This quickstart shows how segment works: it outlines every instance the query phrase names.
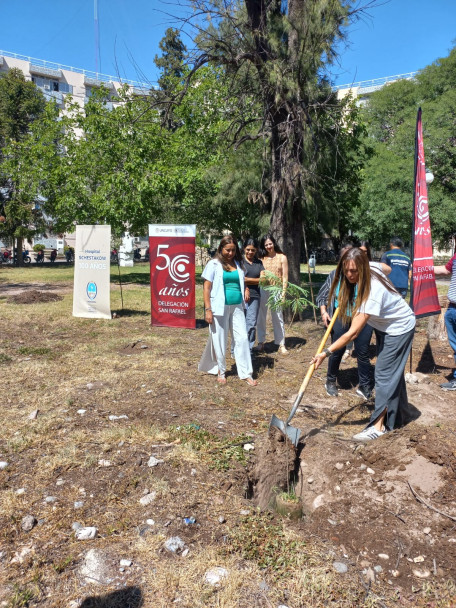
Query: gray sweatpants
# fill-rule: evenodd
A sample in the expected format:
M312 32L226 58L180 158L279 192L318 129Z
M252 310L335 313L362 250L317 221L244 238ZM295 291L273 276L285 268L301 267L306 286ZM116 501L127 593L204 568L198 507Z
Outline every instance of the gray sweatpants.
M404 372L405 366L411 349L415 328L404 334L397 336L392 336L380 331L376 331L377 341L377 361L375 367L375 408L368 426L373 424L386 409L387 413L385 423L386 428L390 430L405 423L408 418L408 402Z

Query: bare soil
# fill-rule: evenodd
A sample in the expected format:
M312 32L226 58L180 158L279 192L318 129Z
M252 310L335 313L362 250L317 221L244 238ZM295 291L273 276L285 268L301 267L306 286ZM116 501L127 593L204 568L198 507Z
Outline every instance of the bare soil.
M438 387L451 373L452 357L447 342L427 339L425 320L419 323L413 348L412 369L427 375L407 388L413 419L404 427L364 446L350 439L367 424L373 406L356 396L356 360L350 358L341 366L339 398L329 398L324 390L325 369L315 373L292 424L303 431L298 449L267 429L272 413L285 420L324 330L311 320L295 323L287 334L288 356L279 355L271 341L253 363L259 386L253 389L237 378L232 360L225 387L217 385L215 378L195 371L207 337L207 328L200 320L197 331L150 327L144 301L132 287L128 314L111 321L91 321L71 318L71 296L50 304L27 290L20 301L0 300L0 372L4 388L0 460L9 463L0 473L0 606L173 606L276 607L303 608L309 606L456 606L456 423L454 417L456 392L444 392ZM296 523L268 513L274 492L291 488L302 501L305 516ZM227 568L230 578L214 587L203 581L205 572L216 565ZM72 523L98 527L94 540L77 541ZM169 553L164 547L165 540L179 535L189 552ZM38 522L28 533L22 529L22 518L31 513ZM90 559L101 562L94 581L86 572ZM156 493L149 506L140 504L141 497ZM347 573L337 573L333 562L345 563ZM120 568L119 561L131 558L133 566ZM151 455L164 462L148 467ZM248 442L255 446L250 452L243 449ZM19 307L32 299L34 306Z
M62 300L64 298L56 293L54 293L49 291L45 292L37 290L30 290L28 291L22 291L16 295L11 295L8 299L9 302L16 304L33 304L38 303L53 302Z

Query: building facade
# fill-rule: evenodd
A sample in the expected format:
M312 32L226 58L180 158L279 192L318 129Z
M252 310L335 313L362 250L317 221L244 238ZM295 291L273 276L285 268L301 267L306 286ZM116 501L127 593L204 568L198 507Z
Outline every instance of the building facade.
M141 96L148 95L154 84L122 79L121 78L63 65L6 51L0 49L0 77L11 69L17 68L22 71L26 79L33 82L43 94L46 100L53 101L63 110L65 97L69 95L82 107L86 104L94 90L102 86L108 89L109 97L106 104L109 109L115 101L117 92L125 83L129 86L132 94ZM24 244L30 248L37 243L42 243L49 249L56 248L61 253L65 244L74 246L74 235L68 234L64 239L52 235L48 237L38 236L30 243ZM0 247L5 247L6 243L0 242Z

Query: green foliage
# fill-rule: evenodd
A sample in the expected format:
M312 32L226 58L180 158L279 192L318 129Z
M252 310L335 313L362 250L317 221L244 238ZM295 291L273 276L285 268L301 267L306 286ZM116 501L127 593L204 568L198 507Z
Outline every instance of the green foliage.
M12 69L0 78L0 213L6 217L6 221L0 225L0 235L10 239L31 237L38 232L44 232L47 224L45 213L46 199L52 196L52 170L57 160L59 152L60 125L58 123L58 111L54 103L46 103L43 96L33 83L26 81L22 72L17 69Z
M284 578L290 575L295 568L304 567L307 558L305 552L306 546L304 542L286 537L282 524L275 522L271 514L257 511L241 519L239 526L230 532L229 538L230 544L228 551L238 551L244 559L252 560L258 563L259 567L267 569L277 577Z
M319 156L317 167L318 179L309 182L306 194L307 237L310 243L320 246L322 228L333 237L336 246L346 238L353 227L353 215L359 207L359 201L364 175L363 169L367 160L372 157L373 148L366 136L367 130L358 107L351 97L347 96L321 118L322 128L318 135L322 151Z
M272 310L290 309L292 314L291 323L293 322L294 318L305 310L308 306L312 307L316 307L309 298L309 291L299 286L289 282L284 293L281 279L273 273L269 271L265 271L265 276L260 281L260 286L270 294L267 303L268 307Z
M36 252L44 251L46 248L44 244L38 243L33 246L33 251Z
M168 28L164 36L159 43L159 47L163 54L160 56L156 55L154 61L157 67L161 69L161 75L158 81L161 91L166 92L173 88L176 79L181 79L185 71L184 62L186 56L187 50L180 37L178 30L172 28Z
M386 244L393 233L408 242L411 236L414 182L414 147L417 110L421 105L426 166L436 176L428 191L432 238L444 246L455 232L454 223L450 219L454 214L454 204L456 189L456 149L454 143L456 128L456 49L452 49L448 56L423 69L413 81L397 81L372 94L363 114L374 152L365 169L365 177L360 196L360 205L353 213L354 227L359 235L369 239L373 245L378 247Z
M291 280L298 282L303 225L309 224L321 231L318 209L329 208L336 192L341 218L337 227L345 230L343 214L348 203L356 202L359 189L357 181L363 157L350 147L359 139L358 131L346 129L345 102L339 103L325 76L327 68L335 59L335 48L350 18L360 16L360 10L350 12L351 2L343 0L322 0L260 3L255 0L246 0L240 4L226 3L216 0L202 0L198 5L198 35L196 42L200 52L195 60L194 81L199 79L199 66L206 63L224 68L224 78L229 84L224 106L227 121L226 138L237 153L246 142L260 142L262 170L255 173L250 201L262 202L246 220L253 222L251 233L258 230L266 207L271 211L270 228L288 257ZM238 183L242 170L231 173L229 165L226 185ZM335 226L334 214L324 213L327 225ZM345 190L339 186L346 178L348 183ZM238 167L243 158L237 156Z
M62 119L65 129L64 145L66 153L62 160L58 177L60 195L55 202L56 229L62 231L72 226L73 222L90 224L100 222L111 224L114 235L121 235L128 223L131 233L144 234L150 222L197 223L202 231L212 224L213 213L210 203L219 187L209 171L221 161L219 136L225 121L217 103L222 94L217 71L207 68L201 72L198 86L192 87L184 103L173 111L173 121L180 126L174 129L163 129L162 116L153 99L131 96L128 87L120 91L112 109L106 103L106 91L96 91L84 109L69 99L66 114Z
M0 77L0 148L3 148L9 140L20 141L28 134L31 124L43 114L46 103L44 97L32 82L26 80L22 71L17 68L12 68Z

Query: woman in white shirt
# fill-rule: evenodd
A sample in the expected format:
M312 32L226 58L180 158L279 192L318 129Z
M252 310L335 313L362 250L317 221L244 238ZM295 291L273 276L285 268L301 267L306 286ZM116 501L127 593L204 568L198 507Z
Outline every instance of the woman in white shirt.
M245 304L245 290L243 264L243 259L236 240L232 235L226 235L221 241L214 258L208 262L202 274L204 280L203 293L205 312L205 320L209 324L210 332L209 338L197 369L217 376L217 381L221 384L226 384L226 346L229 329L232 328L234 343L234 354L239 377L251 386L257 386L257 381L252 378L252 365L244 312Z
M340 259L328 298L329 302L341 278L341 285L338 297L341 321L346 321L350 312L352 316L351 328L337 340L312 360L317 369L326 356L330 356L331 352L341 348L358 336L367 323L376 330L377 340L377 360L375 370L375 408L368 426L353 438L357 440L364 441L376 438L404 422L404 414L408 408L408 402L404 374L405 365L411 349L415 327L415 317L413 312L386 277L378 269L370 268L367 256L358 248L350 248Z

